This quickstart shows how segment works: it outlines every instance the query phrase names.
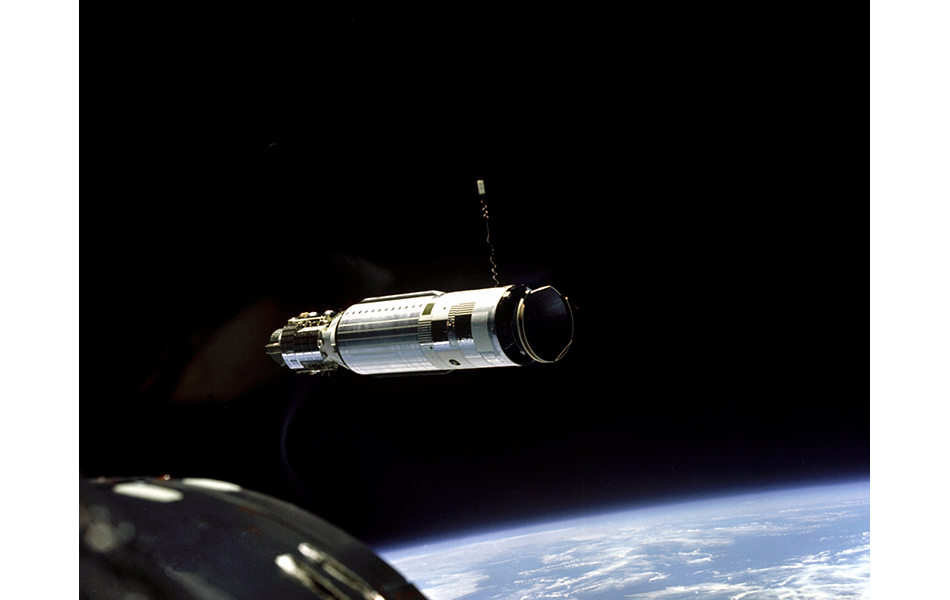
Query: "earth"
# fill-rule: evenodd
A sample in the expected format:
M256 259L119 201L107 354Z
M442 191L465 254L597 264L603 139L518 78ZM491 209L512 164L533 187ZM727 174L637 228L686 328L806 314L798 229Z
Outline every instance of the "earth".
M379 550L380 554L431 600L642 599L716 598L729 600L870 598L870 483L863 482L765 492L615 512L562 520L402 548Z

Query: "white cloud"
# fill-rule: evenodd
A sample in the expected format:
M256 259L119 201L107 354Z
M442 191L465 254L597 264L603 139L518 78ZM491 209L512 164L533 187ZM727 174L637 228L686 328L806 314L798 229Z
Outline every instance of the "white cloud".
M480 584L489 578L488 574L477 571L452 575L445 575L433 580L426 581L420 588L429 600L454 600L476 592L480 589Z

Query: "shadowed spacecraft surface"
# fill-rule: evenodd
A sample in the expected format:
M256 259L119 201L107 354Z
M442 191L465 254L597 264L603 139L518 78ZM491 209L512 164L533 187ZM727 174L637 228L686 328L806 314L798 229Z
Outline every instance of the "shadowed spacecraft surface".
M511 366L556 362L565 355L573 339L573 317L568 300L550 285L534 289L519 284L483 289L453 292L429 291L398 295L367 298L341 312L303 313L272 334L265 350L277 363L299 373L321 373L335 370L341 366L356 373L380 376L450 372L459 369Z
M426 600L415 587L364 544L329 523L293 505L229 482L207 479L123 478L80 481L80 516L79 595L82 600L131 599L231 600L271 598L338 600Z

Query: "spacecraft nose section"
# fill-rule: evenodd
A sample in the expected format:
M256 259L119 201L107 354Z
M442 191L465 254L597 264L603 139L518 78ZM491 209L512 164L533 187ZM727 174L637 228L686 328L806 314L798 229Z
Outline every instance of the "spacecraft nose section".
M517 317L517 329L521 344L532 359L538 362L551 363L560 360L566 353L573 339L573 315L568 301L552 286L545 286L538 289L529 291L519 303Z

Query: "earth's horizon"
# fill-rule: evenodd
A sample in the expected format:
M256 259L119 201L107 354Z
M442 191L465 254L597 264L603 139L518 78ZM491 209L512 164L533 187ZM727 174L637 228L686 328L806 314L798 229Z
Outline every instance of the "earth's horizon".
M378 550L381 555L432 600L464 600L607 599L627 598L648 599L713 598L754 600L768 598L870 598L870 481L863 481L766 491L625 510L514 527L504 530L403 547Z

